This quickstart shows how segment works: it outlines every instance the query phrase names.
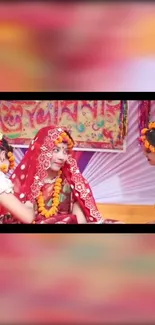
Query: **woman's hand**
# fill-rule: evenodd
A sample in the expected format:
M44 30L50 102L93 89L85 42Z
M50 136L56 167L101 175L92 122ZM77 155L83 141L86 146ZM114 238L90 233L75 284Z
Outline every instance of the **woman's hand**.
M28 208L33 209L33 205L30 201L26 201L25 204L26 207Z
M34 219L34 211L32 207L32 205L30 209L30 204L28 204L29 208L26 207L25 204L21 203L12 193L6 194L8 193L4 193L0 194L0 203L3 208L4 209L14 216L17 219L21 222L24 223L32 223L32 222Z

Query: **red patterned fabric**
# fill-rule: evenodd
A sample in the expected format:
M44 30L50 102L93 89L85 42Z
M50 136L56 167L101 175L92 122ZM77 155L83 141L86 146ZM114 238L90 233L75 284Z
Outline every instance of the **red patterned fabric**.
M42 128L31 142L30 146L23 159L16 169L14 173L11 177L11 179L14 184L14 188L16 196L23 202L30 201L34 203L36 198L37 198L43 185L44 180L47 176L47 171L50 167L51 160L54 146L54 141L58 139L58 138L62 132L67 131L65 128L60 128L51 126L49 127ZM70 154L67 161L64 166L62 170L63 176L66 178L72 189L73 197L74 201L78 202L84 213L88 222L97 223L103 223L103 219L98 210L91 190L89 185L80 172L75 159Z
M40 215L37 216L35 220L35 224L43 224L41 223L46 224L78 224L76 216L71 214L66 215L58 214L57 215L52 217L48 218L47 219Z

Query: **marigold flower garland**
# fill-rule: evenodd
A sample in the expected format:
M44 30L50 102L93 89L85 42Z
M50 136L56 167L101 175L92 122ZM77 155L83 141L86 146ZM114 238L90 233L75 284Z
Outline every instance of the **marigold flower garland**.
M0 170L4 173L6 174L10 169L14 169L15 165L15 158L12 152L8 152L7 156L10 164L9 165L8 167L6 164L2 164L0 167Z
M59 196L61 191L62 185L62 180L61 176L62 172L61 169L58 173L58 177L55 182L53 192L52 198L53 200L52 206L48 211L45 207L45 203L42 191L40 191L40 193L37 199L36 199L38 207L38 211L41 215L46 217L47 218L48 218L56 214L58 210L59 202ZM73 147L73 142L65 132L63 132L54 143L56 146L61 143L65 141L68 145L68 149L71 150Z
M40 193L37 199L38 208L38 212L41 212L39 213L47 218L48 218L56 214L58 210L59 200L59 195L61 190L62 182L62 178L60 177L62 173L62 171L59 171L58 173L58 177L55 182L54 186L53 197L53 201L52 206L48 211L45 207L45 203L42 191L40 191Z
M8 154L7 154L9 162L10 162L9 169L14 169L15 165L15 158L12 152L8 152Z
M150 150L151 152L155 153L155 147L150 144L146 137L147 132L152 130L153 128L155 131L155 122L150 122L148 128L146 128L142 129L141 133L142 135L140 139L144 145L145 148Z
M73 142L67 134L68 133L65 132L61 133L61 134L55 142L55 145L57 145L63 142L67 142L68 146L68 149L72 150L70 149L72 149L74 144L73 143Z
M0 166L0 170L4 173L6 174L10 169L14 169L15 165L15 158L12 152L11 151L7 153L7 157L9 161L9 166L5 165L7 164L3 164ZM2 143L3 137L3 135L0 131L0 144L3 148L3 141ZM4 149L5 151L5 148Z
M2 164L0 167L0 169L5 175L8 171L8 168L6 164Z

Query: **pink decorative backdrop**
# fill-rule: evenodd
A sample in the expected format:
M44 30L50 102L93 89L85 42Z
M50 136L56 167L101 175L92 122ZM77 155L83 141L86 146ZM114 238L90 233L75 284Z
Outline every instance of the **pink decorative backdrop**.
M125 100L110 101L93 100L95 101L83 100L84 101L76 100L64 100L38 101L23 101L16 100L12 101L0 101L0 127L2 132L8 137L11 144L23 147L28 146L31 140L36 134L38 130L46 126L51 125L65 126L69 131L75 142L75 148L80 150L107 151L123 151L124 147L124 142L127 126L128 106Z

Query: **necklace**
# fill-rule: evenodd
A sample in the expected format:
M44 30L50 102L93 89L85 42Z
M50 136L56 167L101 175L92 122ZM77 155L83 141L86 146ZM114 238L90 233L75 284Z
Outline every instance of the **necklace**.
M52 180L47 178L47 179L44 180L44 184L51 184L55 183L56 179L59 177L57 176L56 178L52 179Z

